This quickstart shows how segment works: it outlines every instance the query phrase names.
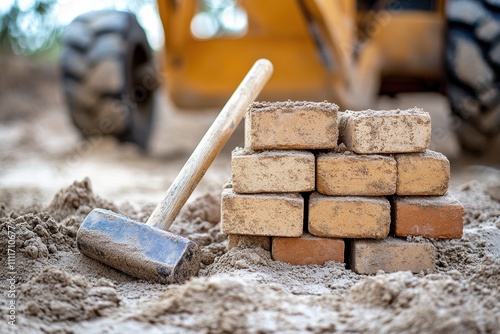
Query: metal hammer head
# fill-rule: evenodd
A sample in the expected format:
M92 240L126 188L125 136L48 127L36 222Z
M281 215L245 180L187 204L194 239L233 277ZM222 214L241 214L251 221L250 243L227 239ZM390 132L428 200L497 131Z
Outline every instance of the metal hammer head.
M81 253L135 277L167 284L172 283L181 283L192 276L197 274L200 268L201 252L197 244L187 239L159 229L133 220L108 210L100 209L94 209L84 220L77 233L77 245Z

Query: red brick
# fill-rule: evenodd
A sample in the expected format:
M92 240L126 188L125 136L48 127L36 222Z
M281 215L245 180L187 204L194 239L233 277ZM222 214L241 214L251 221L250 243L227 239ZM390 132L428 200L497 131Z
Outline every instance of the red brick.
M298 238L292 238L272 237L272 258L275 260L289 263L295 265L304 265L313 264L322 265L328 261L344 262L344 240L342 239L321 238L312 236L308 234L305 234Z
M393 200L395 232L396 236L423 236L429 238L458 239L462 237L463 231L463 225L464 208L461 203L448 194L444 196L415 196L407 197L395 196Z
M351 266L354 271L359 274L374 274L381 269L385 272L408 271L415 273L433 268L435 261L435 250L433 245L428 242L412 243L405 240L389 237L382 240L353 240L351 246Z

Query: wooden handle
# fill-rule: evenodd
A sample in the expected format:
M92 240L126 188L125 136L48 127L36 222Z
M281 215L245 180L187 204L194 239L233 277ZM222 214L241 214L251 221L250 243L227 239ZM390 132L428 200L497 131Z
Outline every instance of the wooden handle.
M248 107L255 99L261 91L273 72L273 67L271 62L266 59L261 59L256 62L240 84L212 124L186 163L169 188L164 198L157 206L146 224L152 226L165 230L169 228L175 219L178 213L185 203L213 161L217 156L236 128L243 118Z

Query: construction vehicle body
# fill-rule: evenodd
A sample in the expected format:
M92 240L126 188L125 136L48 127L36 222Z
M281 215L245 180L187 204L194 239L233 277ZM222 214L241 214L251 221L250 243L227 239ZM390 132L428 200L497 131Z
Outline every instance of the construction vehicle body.
M64 87L72 119L84 135L95 132L113 135L123 141L133 141L146 148L153 120L153 92L157 86L152 77L159 78L172 101L181 108L200 108L222 106L250 66L259 58L268 58L274 65L275 73L258 99L267 101L292 100L328 101L337 103L341 109L358 109L374 108L378 95L417 91L435 91L447 94L456 121L453 125L463 145L472 150L483 151L500 132L500 2L496 0L190 0L158 0L158 9L164 30L165 46L157 55L158 71L145 35L134 16L130 13L105 11L83 14L70 25L63 41L62 68ZM102 127L103 118L114 126ZM124 111L124 117L118 116L117 109Z
M407 6L411 1L386 1L383 7L378 10L370 9L367 1L339 0L242 0L233 4L247 16L247 26L239 33L234 34L222 32L209 37L200 38L195 35L193 23L197 15L203 12L202 2L195 0L182 1L157 1L165 36L165 52L162 57L167 90L173 101L181 107L200 107L220 105L233 90L242 74L256 59L263 57L272 61L275 68L274 74L261 96L263 100L332 100L343 108L369 108L379 93L384 79L415 79L413 83L426 82L439 82L443 77L443 53L445 26L445 0L421 1L420 11ZM357 5L368 10L358 10ZM423 89L422 85L417 85L416 89ZM223 64L222 68L213 64Z

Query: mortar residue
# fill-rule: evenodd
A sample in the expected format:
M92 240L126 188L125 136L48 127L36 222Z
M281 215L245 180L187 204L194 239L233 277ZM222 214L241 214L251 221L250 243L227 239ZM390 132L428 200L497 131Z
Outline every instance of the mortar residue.
M325 112L335 112L338 110L338 106L334 103L330 103L327 101L319 102L299 101L295 101L287 100L289 101L277 102L267 102L265 101L253 102L250 107L250 110L254 112L270 112L278 110L282 110L284 112L291 112L297 110L317 110Z

